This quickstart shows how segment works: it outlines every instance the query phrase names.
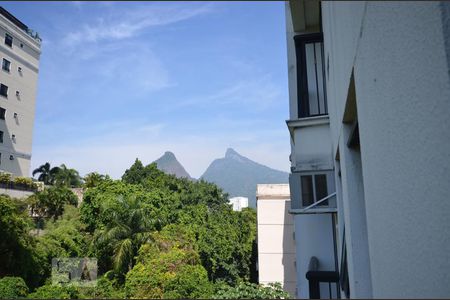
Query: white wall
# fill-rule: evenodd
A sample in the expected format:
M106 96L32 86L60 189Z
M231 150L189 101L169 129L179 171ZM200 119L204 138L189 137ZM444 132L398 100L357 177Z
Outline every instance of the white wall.
M450 185L450 141L448 131L450 127L450 87L448 54L448 27L443 31L443 21L448 20L445 14L449 4L434 2L421 3L377 2L363 3L323 2L323 22L326 56L330 55L328 93L334 154L343 135L342 120L352 68L354 73L361 148L361 164L366 216L365 221L367 225L368 251L370 266L372 297L377 298L391 297L396 298L408 297L433 298L450 296L450 225L448 221ZM354 199L347 198L343 192L344 214L351 215L350 206ZM353 184L346 177L349 166L342 163L343 187ZM356 276L351 284L354 290L358 280ZM353 253L353 260L358 259L358 253ZM354 269L358 266L348 266Z
M295 251L294 230L293 217L288 212L290 207L289 194L289 186L286 184L257 184L257 224L258 262L259 284L267 284L273 282L281 282L285 291L289 292L293 298L296 294L296 282Z
M25 191L13 189L10 189L0 188L0 194L5 194L11 197L16 198L25 198L35 193L31 191Z
M332 219L330 214L305 214L303 215L295 215L295 234L297 249L297 285L298 291L297 298L309 298L309 283L305 276L308 271L309 262L312 255L318 258L320 271L335 271L333 235L332 234ZM328 288L328 284L327 287L321 287L321 297L329 296ZM333 296L336 296L335 291L334 287Z
M4 132L4 142L0 144L1 161L0 162L0 169L18 176L30 176L30 165L32 146L32 138L35 110L35 102L37 87L38 70L40 53L40 44L0 14L0 65L4 58L11 62L10 71L9 73L0 68L0 83L5 84L8 88L8 98L0 96L0 107L5 108L6 110L5 120L0 120L0 130ZM10 34L13 38L13 43L12 48L4 44L5 33ZM15 134L15 142L10 138ZM14 159L10 161L10 155L13 155ZM16 96L16 91L19 91L19 96ZM17 118L14 118L14 113L17 113ZM22 72L17 71L20 66Z

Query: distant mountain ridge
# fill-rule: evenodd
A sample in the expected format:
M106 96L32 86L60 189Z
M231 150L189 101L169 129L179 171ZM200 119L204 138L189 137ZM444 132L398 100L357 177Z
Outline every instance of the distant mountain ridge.
M239 154L234 149L228 148L224 158L217 159L213 161L201 177L203 179L215 183L231 196L243 196L249 198L249 207L256 207L256 184L273 183L288 183L289 173L273 169L253 161Z
M154 161L157 165L158 169L168 174L170 174L174 175L179 178L183 177L188 179L193 180L193 179L184 168L179 161L178 161L173 153L169 151L166 151L163 156L162 156L158 159Z

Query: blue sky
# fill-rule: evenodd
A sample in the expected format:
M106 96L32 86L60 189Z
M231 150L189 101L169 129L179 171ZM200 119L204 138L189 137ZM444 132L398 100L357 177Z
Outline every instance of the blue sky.
M33 143L32 169L47 161L56 165L62 163L79 170L82 175L95 170L118 178L137 156L145 163L155 160L167 150L172 151L192 176L199 177L214 158L224 157L226 148L231 147L247 157L274 168L287 171L289 167L289 134L284 121L288 118L288 97L284 2L96 2L2 2L3 6L31 28L37 31L43 39Z

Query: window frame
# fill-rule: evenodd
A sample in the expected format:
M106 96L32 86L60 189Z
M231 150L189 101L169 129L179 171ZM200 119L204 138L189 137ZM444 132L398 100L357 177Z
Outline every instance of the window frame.
M318 199L317 196L317 188L315 184L316 178L314 178L318 175L326 175L326 182L327 194L325 197L330 195L336 192L334 177L334 170L327 169L325 170L303 171L290 173L289 180L291 192L291 210L302 210L308 206L313 204L324 198ZM303 200L303 195L301 177L310 175L312 178L312 184L313 202L307 205L304 204ZM308 211L313 212L318 210L331 209L337 208L336 197L332 197L323 202L308 210Z
M8 86L2 83L0 83L0 96L2 96L6 98L8 98L8 88L9 90ZM6 87L5 92L6 90L5 94L2 93L3 89L3 87Z
M0 120L5 120L6 118L6 109L2 107L0 107Z
M11 71L11 61L7 60L9 59L3 58L2 63L2 70L8 73L12 72ZM8 64L8 68L6 70L5 67L5 62L9 63Z
M297 112L298 118L303 118L328 115L328 108L326 86L325 58L323 46L323 35L320 31L319 33L314 33L298 35L294 36L297 74ZM308 78L306 56L306 44L310 44L312 43L321 43L321 51L322 65L321 72L322 76L323 102L324 104L323 113L321 113L319 94L318 92L318 114L310 114L310 103L308 85ZM319 90L317 68L316 69L316 79L317 91Z
M11 48L12 48L13 42L13 38L14 40L13 36L7 33L5 33L4 44ZM10 39L10 45L7 41L8 39L9 41L8 36Z

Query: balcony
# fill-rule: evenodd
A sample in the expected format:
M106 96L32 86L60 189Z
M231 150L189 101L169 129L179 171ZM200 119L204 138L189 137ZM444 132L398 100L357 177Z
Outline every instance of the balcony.
M327 115L328 113L326 89L325 64L323 45L323 37L322 33L307 34L294 36L296 50L297 72L298 118L304 118Z
M325 298L327 299L340 298L339 279L339 273L336 271L319 271L319 260L313 256L310 260L308 270L306 274L309 284L309 299L321 299L321 284L326 284L327 289L322 288L322 290L327 290L328 294Z

